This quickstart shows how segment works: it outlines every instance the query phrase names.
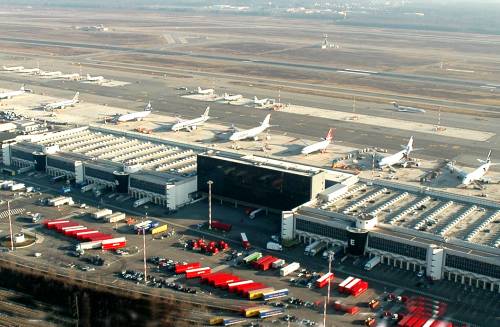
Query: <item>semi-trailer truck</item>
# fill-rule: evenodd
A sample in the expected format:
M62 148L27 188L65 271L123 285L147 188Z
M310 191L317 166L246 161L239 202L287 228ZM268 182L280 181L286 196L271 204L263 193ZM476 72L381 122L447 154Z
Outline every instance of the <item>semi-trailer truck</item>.
M322 241L316 241L318 242L314 242L309 248L306 248L305 254L310 256L314 256L325 249L327 245L326 242Z
M381 257L379 256L375 256L372 258L365 264L364 269L370 271L370 270L381 262Z

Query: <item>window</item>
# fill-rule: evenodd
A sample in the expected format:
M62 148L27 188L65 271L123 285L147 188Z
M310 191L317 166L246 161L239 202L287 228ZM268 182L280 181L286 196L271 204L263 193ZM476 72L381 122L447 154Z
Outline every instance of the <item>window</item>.
M337 228L317 223L298 218L296 221L296 229L304 232L313 233L318 235L340 240L345 241L347 240L347 231L344 229Z
M378 249L384 251L401 255L418 259L422 260L426 260L427 249L422 247L415 246L377 237L371 236L369 237L368 246L371 248Z
M449 267L467 271L495 278L500 278L500 266L471 259L454 255L447 254L446 256L445 265Z

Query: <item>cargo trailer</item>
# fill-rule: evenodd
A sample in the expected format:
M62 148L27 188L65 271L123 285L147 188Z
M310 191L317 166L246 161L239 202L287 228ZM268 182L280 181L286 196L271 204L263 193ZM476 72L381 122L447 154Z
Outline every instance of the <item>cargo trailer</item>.
M351 282L344 287L344 293L351 293L351 289L362 280L358 278L354 278Z
M243 258L243 262L247 264L253 261L257 260L262 257L262 253L260 252L254 252Z
M274 288L270 287L264 287L266 288L261 288L254 290L248 292L248 299L251 300L258 299L263 297L263 293L274 291Z
M246 319L242 318L224 318L222 324L224 326L230 326L243 323L246 322Z
M214 281L213 286L218 288L225 287L227 284L232 283L239 281L240 281L239 277L235 276L227 276L229 277L219 279L219 280Z
M68 236L74 237L77 232L83 231L87 230L87 227L83 226L78 226L80 227L77 227L65 230L64 233L67 237Z
M368 271L369 271L381 262L381 257L379 256L375 256L372 258L365 264L364 269Z
M125 237L120 237L116 238L108 239L102 241L102 250L114 250L125 247L127 243Z
M289 292L288 289L280 289L282 290L277 290L264 293L263 294L263 300L266 301L273 299L281 298L284 297L288 296Z
M97 249L101 247L101 241L93 241L89 242L84 242L77 244L75 249L76 251L80 251L90 249Z
M351 290L349 291L352 296L356 297L360 295L365 292L368 288L368 283L364 281L361 281L349 289Z
M252 266L255 268L258 268L260 264L274 257L271 256L269 255L266 256L264 256L260 258L259 259L252 262Z
M56 227L56 231L60 233L63 233L66 229L77 226L83 226L78 223L74 222L67 222L69 223L59 225Z
M280 269L280 276L286 276L300 268L300 264L297 262L293 262L284 267Z
M232 229L232 225L230 224L225 223L215 220L214 219L211 223L212 230L213 229L217 229L223 231L228 232Z
M243 297L248 297L250 292L256 290L257 290L268 287L266 285L258 283L261 285L250 286L243 289L240 293Z
M284 314L284 310L285 309L277 307L279 308L264 309L259 311L259 318L262 319L279 315Z
M200 268L201 266L200 262L191 262L193 263L181 264L176 264L175 267L175 273L178 274L183 273L187 270L191 269Z
M223 323L224 318L222 317L213 317L209 319L208 323L210 326L219 325Z
M112 214L114 212L110 209L105 209L107 208L96 211L90 215L95 219L100 219L104 218L104 217Z
M254 283L251 283L239 286L236 288L235 292L241 295L244 295L244 292L248 290L252 290L260 288L265 287L265 285L261 283L256 282L252 282Z
M354 280L354 277L350 276L349 276L339 284L338 289L339 292L342 293L345 291L345 287Z
M211 268L209 267L202 267L204 268L199 268L189 269L185 271L185 276L187 279L196 278L200 277L211 272Z
M66 223L71 222L68 220L48 220L44 222L44 224L47 228L52 229L56 228L57 225Z
M9 187L11 191L19 191L25 189L25 184L21 183L18 183L10 185L10 187Z
M232 283L227 284L227 288L229 292L233 292L238 286L248 284L253 283L253 280L243 280L245 281L240 281Z
M316 281L316 287L321 288L322 288L327 285L330 281L334 279L334 274L330 272L323 275L318 279Z
M165 225L159 226L151 229L151 234L155 235L158 234L166 232L168 230L168 226L166 223Z
M82 239L87 235L98 233L100 233L96 230L92 230L88 229L86 230L77 232L75 235L76 235L77 239L81 240Z
M283 267L285 264L286 263L285 260L281 259L279 259L274 262L273 262L271 266L275 269Z
M243 313L246 318L251 317L258 316L261 310L264 311L272 308L265 306L257 306L255 307L251 307L243 309Z
M246 233L241 233L241 237L242 245L244 249L248 249L250 248L250 244L246 235Z
M126 216L125 213L121 212L115 212L104 217L104 220L109 223L114 223L126 220Z

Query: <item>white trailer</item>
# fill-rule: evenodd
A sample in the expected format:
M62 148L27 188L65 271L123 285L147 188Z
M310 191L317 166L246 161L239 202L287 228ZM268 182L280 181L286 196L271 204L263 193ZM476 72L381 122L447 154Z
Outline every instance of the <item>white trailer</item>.
M126 218L126 217L125 213L121 212L116 212L114 213L113 213L104 217L104 220L109 223L113 223L125 220Z
M312 243L306 246L304 252L305 255L309 255L308 254L311 248L317 246L320 242L321 241L317 240Z
M364 269L369 271L381 262L381 257L379 256L375 256L372 258L365 264Z
M266 246L267 249L270 250L277 251L281 251L283 250L282 245L281 245L278 243L272 242L268 242Z
M53 206L59 206L67 204L69 205L73 205L74 203L72 198L71 197L67 197L62 196L58 197L51 199L48 200L48 205Z
M19 191L25 189L25 184L21 183L18 183L10 185L10 187L9 187L11 191Z
M90 184L88 184L81 187L81 192L85 192L93 190L97 185L98 184L92 183Z
M286 263L284 259L280 259L272 263L272 268L276 269L279 268L283 267L285 264Z
M286 276L300 268L300 264L297 262L293 262L284 267L280 269L280 276Z
M307 255L314 256L321 251L323 251L327 246L326 242L322 241L317 241L319 242L315 242L309 249L306 249L305 254Z
M14 181L10 180L9 180L2 182L1 186L2 188L3 189L8 189L12 186L11 185L15 184Z
M134 200L133 207L135 208L139 207L151 201L151 198L147 197L146 197L139 199L135 201Z
M110 215L114 212L110 209L102 209L97 211L91 214L94 219L101 219L106 216Z
M103 241L94 241L92 242L84 242L77 244L75 250L78 251L86 250L91 249L96 249L101 248L102 242Z

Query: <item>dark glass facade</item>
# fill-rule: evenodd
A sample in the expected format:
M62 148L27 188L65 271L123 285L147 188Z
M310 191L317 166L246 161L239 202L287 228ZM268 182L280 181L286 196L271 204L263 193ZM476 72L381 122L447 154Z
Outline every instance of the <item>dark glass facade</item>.
M47 166L56 168L68 171L73 172L75 171L75 167L74 162L72 162L48 156L47 159Z
M11 155L12 157L24 160L33 161L34 159L32 152L26 152L18 149L12 148L11 149Z
M155 183L148 181L143 180L132 177L130 177L130 187L140 189L145 191L150 192L156 193L162 195L166 195L166 184L164 183Z
M311 199L312 177L247 164L230 161L212 157L199 155L197 158L198 190L204 192L208 192L207 180L213 180L212 190L213 194L251 203L265 207L281 210L289 210L310 200Z
M99 179L115 183L115 177L113 173L114 172L109 172L102 170L101 170L87 166L85 166L85 175L89 177L99 178Z
M364 255L368 236L368 231L361 231L354 229L347 229L348 242L347 243L347 252L352 255L359 256Z
M445 261L445 266L475 273L495 278L500 278L500 266L488 263L482 262L468 258L447 254Z
M414 258L425 261L426 257L427 249L422 247L415 246L398 242L393 240L389 240L373 236L369 236L368 245L371 248L378 249L384 251L401 255Z
M347 241L348 237L347 230L333 227L321 224L298 218L296 220L296 229L300 231L317 234L318 235L340 240Z

